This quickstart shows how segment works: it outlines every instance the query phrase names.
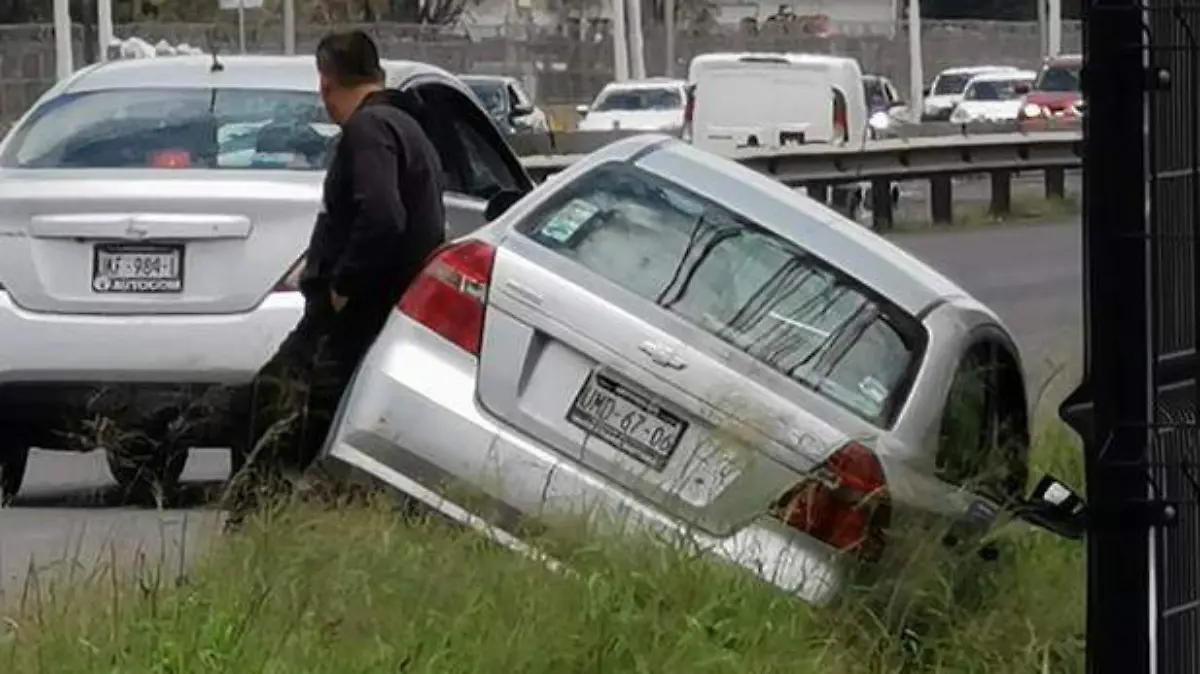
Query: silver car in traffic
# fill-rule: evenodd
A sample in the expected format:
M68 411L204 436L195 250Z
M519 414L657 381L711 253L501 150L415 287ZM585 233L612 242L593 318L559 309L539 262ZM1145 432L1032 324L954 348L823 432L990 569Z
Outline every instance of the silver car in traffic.
M963 485L976 482L994 499L1019 495L1026 478L1028 416L1021 362L1014 341L998 317L950 281L883 239L757 172L661 135L645 135L613 143L540 186L481 230L445 246L410 287L356 375L319 465L327 472L389 485L426 506L517 549L524 522L575 516L682 537L808 601L824 601L838 588L843 555L878 561L888 553L887 532L911 515L966 519L982 501ZM996 480L982 474L993 465L1002 467Z

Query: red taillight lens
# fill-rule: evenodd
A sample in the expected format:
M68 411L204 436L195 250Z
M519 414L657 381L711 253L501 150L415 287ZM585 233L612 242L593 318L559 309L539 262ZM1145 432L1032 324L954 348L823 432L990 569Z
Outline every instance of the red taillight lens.
M480 351L486 298L496 249L486 242L472 240L450 244L435 252L402 297L398 305L399 311L470 353L477 356Z
M300 290L300 283L305 267L306 258L302 255L288 270L273 288L272 292L295 292Z
M188 168L190 165L191 153L186 150L180 149L167 149L151 153L148 158L148 164L153 168Z
M871 450L858 443L850 443L837 451L807 480L783 495L772 508L772 514L787 524L836 548L852 552L865 561L877 561L882 554L885 530L890 520L890 507L887 497L885 476L877 458Z

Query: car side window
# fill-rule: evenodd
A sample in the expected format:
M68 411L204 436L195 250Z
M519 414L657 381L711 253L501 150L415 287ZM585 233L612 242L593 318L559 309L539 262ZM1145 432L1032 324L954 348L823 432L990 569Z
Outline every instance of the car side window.
M622 164L602 167L558 194L519 228L533 240L706 331L784 375L874 423L886 426L903 395L922 347L913 336L922 333L915 319L902 315L862 285L806 251L730 211L656 177Z

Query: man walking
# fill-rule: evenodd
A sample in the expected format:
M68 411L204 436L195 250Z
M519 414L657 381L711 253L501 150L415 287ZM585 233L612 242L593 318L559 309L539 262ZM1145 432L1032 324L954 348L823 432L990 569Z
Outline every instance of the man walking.
M277 485L285 469L302 471L316 458L329 431L335 409L353 373L426 257L444 242L445 219L442 201L442 172L437 152L414 116L423 116L415 96L384 89L384 75L376 45L367 34L358 30L325 36L316 49L321 95L328 113L343 129L324 181L323 206L310 240L301 286L306 302L304 316L252 382L233 393L231 419L235 471L247 461L231 486L235 522L256 502L258 493Z

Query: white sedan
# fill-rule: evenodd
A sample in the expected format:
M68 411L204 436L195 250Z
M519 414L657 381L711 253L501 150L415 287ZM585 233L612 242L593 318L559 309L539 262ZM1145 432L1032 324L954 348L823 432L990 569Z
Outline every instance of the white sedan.
M1037 74L1031 71L1015 71L1013 72L996 72L976 75L967 85L962 98L950 116L950 121L959 125L974 122L992 122L1015 121L1020 113L1023 96L1036 78Z

